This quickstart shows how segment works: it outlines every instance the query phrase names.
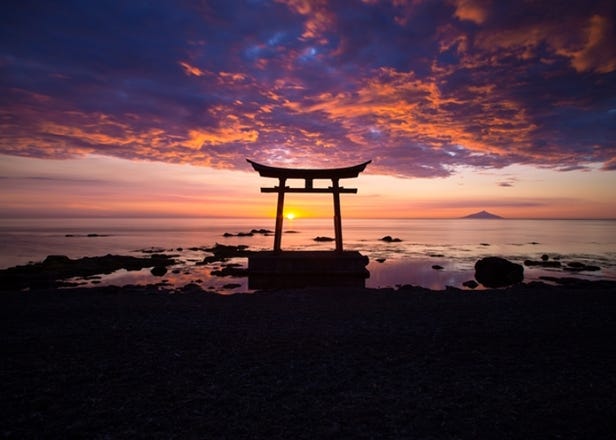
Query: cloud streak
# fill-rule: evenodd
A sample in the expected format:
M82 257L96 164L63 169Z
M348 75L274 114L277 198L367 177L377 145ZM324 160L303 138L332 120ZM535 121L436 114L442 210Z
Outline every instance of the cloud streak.
M566 170L601 163L604 170L614 170L616 157L616 59L614 7L610 1L567 2L492 2L481 0L327 2L279 1L163 2L137 3L108 0L82 6L79 2L62 1L54 4L3 6L0 21L0 153L35 158L68 158L94 154L136 159L245 170L245 156L269 163L332 167L373 158L375 172L397 176L442 177L455 172L458 167L501 168L517 163Z

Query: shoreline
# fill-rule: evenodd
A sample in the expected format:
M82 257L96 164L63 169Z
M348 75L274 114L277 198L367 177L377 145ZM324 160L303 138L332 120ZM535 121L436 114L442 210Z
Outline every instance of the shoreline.
M64 255L49 255L41 261L0 269L0 292L6 290L33 290L64 287L71 288L109 286L155 285L162 289L180 291L187 285L197 284L204 290L217 292L226 295L239 293L249 290L248 281L247 258L257 252L246 245L225 245L217 243L213 246L202 246L186 248L148 248L136 250L130 255L123 254L85 257L72 259ZM453 288L465 290L484 290L494 286L478 281L476 268L461 270L454 261L441 254L431 254L419 259L375 258L366 266L369 271L379 269L365 280L368 288L397 288L409 284L417 285L434 290ZM550 258L547 254L538 259L514 259L520 267L523 281L527 283L548 283L554 285L565 285L607 282L616 282L612 275L612 266L601 267L596 262L583 259L584 263L571 258ZM388 280L392 275L397 281Z
M262 438L526 438L530 437L611 438L616 410L616 353L612 343L616 337L616 283L606 282L556 287L534 282L501 289L473 291L453 289L437 291L407 285L398 289L305 288L230 295L208 294L195 285L180 295L158 290L154 286L125 288L100 287L24 292L7 291L0 293L3 361L1 370L4 438L27 438L49 436L166 438L173 437Z

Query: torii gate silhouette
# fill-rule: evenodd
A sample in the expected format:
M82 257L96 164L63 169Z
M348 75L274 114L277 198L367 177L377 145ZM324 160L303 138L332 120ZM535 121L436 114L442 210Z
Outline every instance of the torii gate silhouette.
M344 188L339 185L339 179L356 178L372 160L351 167L324 169L293 169L268 166L246 159L262 177L277 178L279 182L278 186L261 188L262 193L278 193L274 246L274 253L281 253L281 242L283 222L284 199L285 193L333 193L334 223L336 252L343 253L343 248L340 197L340 193L357 193L357 188ZM301 179L305 180L304 187L290 187L285 185L288 179ZM326 188L314 187L313 182L318 179L331 180L331 186Z

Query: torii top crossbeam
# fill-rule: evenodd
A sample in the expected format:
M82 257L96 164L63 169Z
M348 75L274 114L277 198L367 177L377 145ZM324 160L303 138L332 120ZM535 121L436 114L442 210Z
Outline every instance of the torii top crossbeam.
M357 188L344 188L338 185L340 179L357 177L371 161L350 167L325 169L294 169L268 166L246 159L262 177L279 178L279 185L274 187L262 187L260 191L265 193L274 192L278 193L275 236L274 243L274 251L278 253L281 249L282 226L283 220L284 194L288 192L293 193L332 193L334 206L334 222L336 251L343 252L340 202L339 193L357 193ZM330 179L333 185L326 188L315 188L312 182L317 179ZM286 179L301 179L305 180L304 187L286 187Z

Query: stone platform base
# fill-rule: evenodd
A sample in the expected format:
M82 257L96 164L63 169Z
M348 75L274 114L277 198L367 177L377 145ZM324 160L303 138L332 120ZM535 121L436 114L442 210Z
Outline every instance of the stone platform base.
M334 286L365 287L365 279L369 277L369 273L366 267L369 258L356 251L345 251L341 252L329 251L282 251L277 253L269 251L254 254L248 257L248 284L251 289L285 288L290 287L323 286Z

